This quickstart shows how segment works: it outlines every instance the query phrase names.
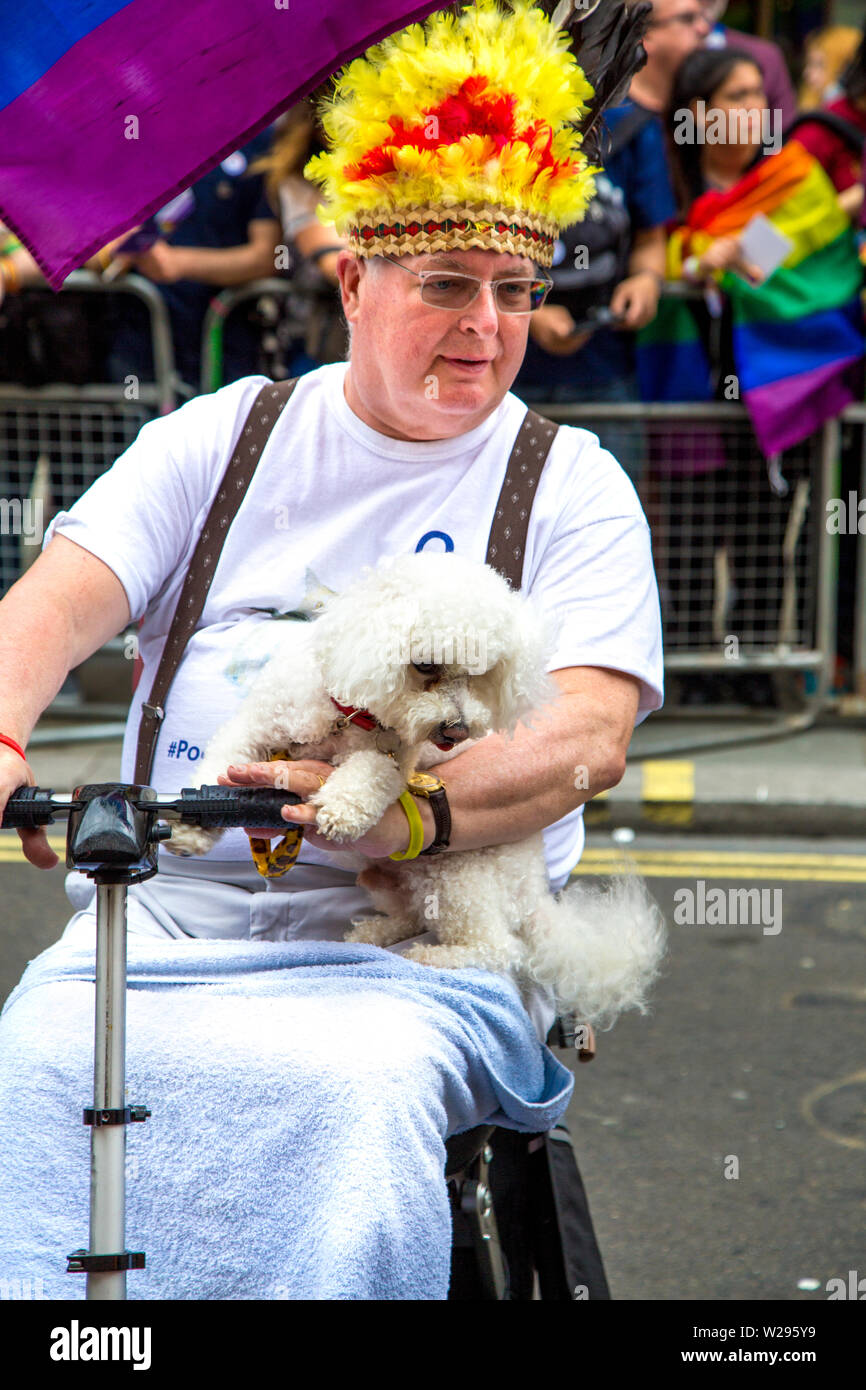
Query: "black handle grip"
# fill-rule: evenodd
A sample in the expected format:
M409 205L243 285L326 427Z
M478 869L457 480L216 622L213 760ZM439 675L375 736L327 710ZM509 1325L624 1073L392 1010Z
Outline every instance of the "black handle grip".
M292 823L285 820L280 813L283 805L297 804L304 799L294 793L269 787L229 787L216 785L197 789L185 788L180 793L181 812L179 817L183 823L194 824L206 829L244 827L286 829L292 828Z
M50 803L54 791L24 785L9 796L4 810L0 828L33 828L54 823L54 813Z
M175 805L180 808L180 821L209 829L241 827L287 829L293 828L280 814L283 805L300 803L304 799L295 793L268 787L230 787L218 786L182 789ZM67 814L70 806L52 807L53 791L24 785L9 796L0 824L2 829L31 828L53 824L57 814ZM140 802L142 809L152 809L159 815L159 808Z

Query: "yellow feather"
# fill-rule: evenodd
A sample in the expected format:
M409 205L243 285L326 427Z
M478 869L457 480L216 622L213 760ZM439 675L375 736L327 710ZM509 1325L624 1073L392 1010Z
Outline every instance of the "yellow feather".
M372 212L399 214L421 206L443 207L484 203L565 225L580 219L594 190L593 176L582 153L580 136L570 123L581 117L593 91L568 48L569 39L527 0L513 0L510 12L500 9L495 0L480 0L457 15L444 10L383 40L343 69L319 111L330 149L308 162L304 174L321 185L325 198L319 214L343 232ZM395 124L419 126L472 75L489 78L488 96L513 96L517 131L539 122L552 134L552 150L562 169L541 168L544 132L532 142L513 138L497 151L493 138L476 132L433 147L392 146L393 171L361 179L348 177L346 172L387 143Z

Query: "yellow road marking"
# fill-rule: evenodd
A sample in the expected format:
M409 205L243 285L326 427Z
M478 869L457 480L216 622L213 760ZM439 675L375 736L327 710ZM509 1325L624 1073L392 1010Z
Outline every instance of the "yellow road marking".
M0 862L14 862L24 859L22 842L16 836L15 840L5 838L5 832L4 837L0 842ZM65 838L50 837L48 841L51 848L61 857L65 857L66 849L66 843Z
M634 849L624 855L646 877L693 877L746 879L750 878L779 879L790 881L855 883L866 882L866 855L816 854L800 854L789 852L768 852ZM624 858L623 851L613 846L586 849L580 862L572 872L579 875L617 871Z
M644 802L692 802L694 798L694 765L693 761L671 760L648 760L642 764L642 798Z
M785 864L797 866L840 867L866 870L866 855L830 854L825 855L783 851L707 850L650 849L638 847L632 851L634 857L650 862L655 861L697 863L717 863L723 865L732 863ZM583 859L614 860L622 858L623 850L615 846L593 846L585 850Z
M831 882L846 884L866 883L866 871L844 870L797 869L781 867L775 870L770 866L757 866L751 862L719 867L709 866L702 870L700 864L686 865L681 862L663 863L644 863L635 855L635 866L645 878L657 877L678 879L702 877L708 880L726 879L745 880L764 879L778 881ZM592 863L583 860L572 872L572 876L614 874L620 871L617 865L608 861Z
M780 851L639 849L599 846L586 849L580 862L572 872L576 875L601 874L618 870L624 857L646 877L680 878L685 877L752 879L758 878L797 881L852 883L866 882L866 855L827 854ZM0 831L0 863L26 863L20 842L15 831ZM64 861L66 846L65 836L50 835L48 843Z

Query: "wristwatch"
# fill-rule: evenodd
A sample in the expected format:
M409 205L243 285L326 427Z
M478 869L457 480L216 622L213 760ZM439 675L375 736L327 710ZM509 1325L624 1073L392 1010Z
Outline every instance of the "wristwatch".
M424 772L415 772L408 780L408 789L414 796L421 796L429 801L434 819L436 832L433 842L420 854L427 855L443 852L449 845L451 829L451 816L444 784L440 778Z

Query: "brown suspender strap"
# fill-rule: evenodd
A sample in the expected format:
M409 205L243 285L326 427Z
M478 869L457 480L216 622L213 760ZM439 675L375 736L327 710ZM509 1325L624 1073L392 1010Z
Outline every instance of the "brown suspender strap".
M203 528L185 580L148 700L142 704L135 769L135 783L148 785L159 729L164 716L165 701L188 641L201 615L228 529L240 505L272 429L292 393L297 380L267 384L256 397ZM529 517L536 489L558 426L529 409L516 437L497 504L485 561L504 575L513 588L520 588Z
M537 487L551 447L559 426L533 411L527 410L507 464L504 479L494 514L485 562L503 575L514 589L520 589L530 514Z
M135 769L135 784L148 785L154 753L168 693L187 644L201 615L227 532L240 506L271 431L291 395L298 379L268 384L258 394L247 418L203 528L188 570L148 700L142 702Z

